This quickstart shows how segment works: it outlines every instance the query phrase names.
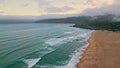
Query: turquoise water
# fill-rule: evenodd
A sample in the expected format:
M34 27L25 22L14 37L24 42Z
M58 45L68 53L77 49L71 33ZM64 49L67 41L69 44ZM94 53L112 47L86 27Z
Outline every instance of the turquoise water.
M91 33L91 30L82 29L78 28L70 27L70 24L46 24L40 23L42 24L36 23L29 23L25 24L21 23L23 24L0 24L0 68L75 68L75 66L78 61L80 54L80 48L81 48L87 44L86 40L87 40Z

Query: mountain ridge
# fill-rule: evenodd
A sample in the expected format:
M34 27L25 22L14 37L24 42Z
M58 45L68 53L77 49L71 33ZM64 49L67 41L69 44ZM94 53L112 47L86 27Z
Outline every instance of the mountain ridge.
M111 14L106 14L108 15L104 15L90 16L82 16L70 17L66 18L54 19L45 19L36 21L36 23L65 23L76 24L72 26L75 27L88 29L97 30L103 30L116 31L120 31L120 16L116 16Z

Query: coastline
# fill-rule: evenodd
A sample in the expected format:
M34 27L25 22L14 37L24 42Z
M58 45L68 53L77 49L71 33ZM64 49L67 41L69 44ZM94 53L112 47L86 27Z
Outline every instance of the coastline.
M120 41L119 43L120 39L120 32L105 31L101 30L98 30L94 31L89 39L88 38L89 45L84 52L81 59L80 58L80 62L77 64L77 68L120 68L120 64L119 66L120 60L120 53L119 55L120 49Z

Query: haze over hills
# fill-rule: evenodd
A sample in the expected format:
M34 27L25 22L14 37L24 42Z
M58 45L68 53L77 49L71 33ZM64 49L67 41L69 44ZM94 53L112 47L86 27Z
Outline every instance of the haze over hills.
M110 14L105 14L107 15L103 15L91 16L84 16L70 17L66 18L54 19L46 19L35 21L38 23L68 23L75 24L74 27L79 27L83 28L92 29L101 30L99 29L105 30L103 29L107 30L116 31L120 31L120 16L118 16Z
M5 18L0 18L0 24L7 24L22 23L66 23L70 24L68 23L72 24L76 24L73 26L76 27L90 29L100 30L100 29L104 30L119 31L120 31L120 16L118 16L111 14L106 14L104 15L87 16L80 16L66 17L67 18L63 17L62 18L56 17L57 18L51 17L51 19L48 17L47 19L43 17L44 18L37 17L27 18L27 19L24 17L17 17L15 18L13 17L9 18L11 17Z

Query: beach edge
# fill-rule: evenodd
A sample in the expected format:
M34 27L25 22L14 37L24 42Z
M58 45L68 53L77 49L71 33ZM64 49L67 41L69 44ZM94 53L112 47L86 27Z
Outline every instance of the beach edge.
M120 41L119 43L120 39L120 32L115 32L104 30L96 30L93 32L92 33L91 37L89 37L88 41L89 45L88 46L85 50L82 55L82 58L81 58L79 63L77 64L77 68L120 68L120 64L119 66L120 60L119 62L120 58L119 59L120 55L119 53L120 51Z

